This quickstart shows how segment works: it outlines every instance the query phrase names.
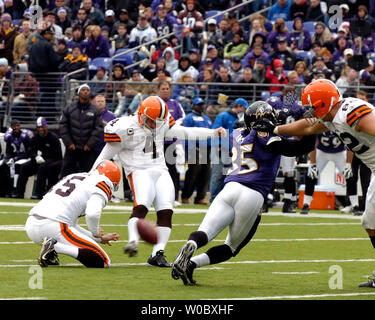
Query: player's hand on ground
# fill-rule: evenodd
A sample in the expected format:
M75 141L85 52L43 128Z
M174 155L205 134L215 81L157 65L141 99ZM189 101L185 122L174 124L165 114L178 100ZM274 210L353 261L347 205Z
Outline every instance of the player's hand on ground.
M111 245L110 241L118 241L120 237L121 236L117 233L110 233L108 234L104 234L106 235L101 236L102 241L100 242L103 244L108 244L110 247Z
M318 169L317 169L315 164L311 164L308 169L308 173L307 174L309 178L314 180L317 179L318 179Z
M351 164L352 163L346 163L345 168L344 166L343 172L342 172L345 179L348 179L352 177L353 175Z
M228 135L227 134L226 129L222 127L215 129L215 136L221 137L224 138Z

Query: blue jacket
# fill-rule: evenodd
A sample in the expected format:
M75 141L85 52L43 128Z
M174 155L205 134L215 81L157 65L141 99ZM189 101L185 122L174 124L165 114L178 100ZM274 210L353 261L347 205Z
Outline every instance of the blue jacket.
M234 126L236 122L238 119L237 115L232 112L231 110L227 110L227 111L222 112L216 117L214 122L212 126L212 129L216 129L220 127L224 127L223 128L228 130L227 134L228 138L234 130ZM221 139L216 137L212 139L211 144L212 145L221 145L222 143Z
M282 18L286 21L289 21L290 19L290 10L291 2L292 1L288 0L286 6L282 8L279 5L277 1L274 5L273 4L269 11L268 18L268 20L273 21L277 20L278 18Z
M195 127L208 128L212 128L212 122L210 118L204 114L200 115L194 112L190 112L185 118L183 124L184 127ZM199 146L203 146L207 145L207 146L211 145L209 140L205 141L200 140L199 143L197 139L196 145ZM189 149L194 148L194 144L190 143L189 145Z

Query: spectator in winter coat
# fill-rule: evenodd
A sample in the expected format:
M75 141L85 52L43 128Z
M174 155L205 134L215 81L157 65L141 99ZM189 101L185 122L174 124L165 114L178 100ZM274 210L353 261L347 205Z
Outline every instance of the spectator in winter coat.
M104 130L102 118L102 114L99 108L90 102L90 87L86 84L82 84L78 90L78 101L67 107L63 111L60 122L60 135L66 148L61 174L61 178L74 172L89 172L97 156L96 147L100 140Z
M285 70L292 70L295 68L295 64L297 60L296 55L292 52L291 52L287 46L287 39L285 38L279 38L277 48L273 54L271 56L272 59L279 59L283 62L283 66Z
M178 62L178 69L174 72L172 76L172 79L175 83L184 73L189 73L194 80L195 81L197 81L199 73L197 69L194 68L191 64L190 57L186 54L184 54L180 59Z
M257 43L253 45L253 50L246 54L244 58L244 64L243 62L244 67L249 67L254 68L255 62L257 59L261 58L265 60L267 62L266 63L270 60L269 55L269 54L262 49L262 45Z
M151 27L147 20L146 16L142 14L138 16L138 23L136 27L132 29L130 33L130 37L129 41L131 45L139 45L153 40L157 38L157 34L154 28Z
M87 49L86 53L89 58L94 59L100 57L109 57L110 55L109 49L110 49L109 41L102 36L101 34L101 30L100 26L96 25L92 27L92 32L91 36L88 41L87 45Z
M249 46L248 45L243 39L243 38L240 33L236 33L235 35L234 33L233 41L227 44L224 48L224 59L226 59L230 60L234 57L239 57L242 59L245 55L247 51Z
M284 38L288 38L289 36L289 32L286 26L285 21L284 19L277 19L274 24L273 31L269 34L267 39L271 46L271 48L275 50L277 48L278 40L280 37Z
M303 19L299 17L297 17L294 21L293 26L293 30L289 35L288 40L288 44L292 52L301 51L307 51L310 49L311 45L311 39L310 32L306 30L303 29Z
M315 24L315 32L312 37L311 42L314 43L319 42L322 47L326 42L332 41L331 40L332 36L330 31L328 27L326 27L324 23L319 21Z
M163 51L163 55L162 57L164 58L166 65L166 69L173 78L174 73L178 68L178 60L175 59L174 55L174 51L170 46Z
M277 19L281 18L287 21L290 20L290 10L291 0L277 0L277 2L273 4L269 11L268 16L268 20L272 21L276 21Z
M301 18L306 21L305 16L306 18L306 13L309 6L307 0L294 0L290 7L290 19L293 20L298 17Z
M71 73L71 72L79 70L83 68L86 69L78 73L76 73L70 76L69 79L84 80L87 78L88 70L88 58L86 54L82 54L82 51L80 45L76 44L73 48L72 52L65 56L63 63L60 66L61 71L64 72Z
M324 15L321 10L320 4L320 0L310 0L310 5L307 10L306 15L306 20L304 21L319 21L324 22Z
M277 59L273 60L273 61L272 65L268 66L266 74L266 80L271 84L286 84L288 83L288 79L285 74L283 70L283 64L281 60ZM283 86L271 86L269 90L271 94L274 93L278 91L282 91Z
M16 28L12 26L12 18L9 13L5 13L1 16L1 20L0 43L0 58L6 58L11 66L13 63L13 55L14 43L17 33L18 33Z
M16 64L21 63L21 57L24 55L29 54L28 50L27 52L27 41L31 34L30 21L26 20L23 20L21 25L22 29L22 32L20 33L15 37L13 51L13 56L14 60L13 63Z

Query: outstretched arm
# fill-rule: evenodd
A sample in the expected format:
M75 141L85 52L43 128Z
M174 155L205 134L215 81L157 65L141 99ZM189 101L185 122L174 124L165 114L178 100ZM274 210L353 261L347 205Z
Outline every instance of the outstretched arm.
M95 170L95 169L102 161L107 160L111 160L114 156L120 152L121 148L121 143L117 142L107 142L100 154L96 160L91 170Z
M266 145L266 149L271 152L274 153L290 157L295 156L306 154L310 152L315 149L316 136L314 135L304 136L301 140L292 140L284 139L280 137L276 136L271 138Z
M281 125L276 127L274 133L276 133L280 135L297 136L303 136L321 133L329 130L328 129L328 128L321 123L317 122L313 125L312 125L305 119L301 119L292 123Z
M212 129L195 127L186 127L178 125L174 125L166 134L165 138L177 138L183 140L205 140L212 137L218 136L225 137L226 135L226 131L225 129L221 127L216 129Z

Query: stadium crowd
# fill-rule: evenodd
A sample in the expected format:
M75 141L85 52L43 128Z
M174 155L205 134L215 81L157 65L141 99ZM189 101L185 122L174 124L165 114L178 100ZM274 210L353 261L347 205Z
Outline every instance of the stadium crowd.
M295 97L293 102L298 100L301 87L316 79L328 79L335 82L343 97L361 95L371 102L375 91L371 86L375 86L375 0L340 1L300 0L255 1L221 16L210 18L213 13L238 5L241 1L157 0L128 1L72 0L38 1L43 10L43 18L36 29L32 27L33 14L23 1L4 2L0 0L1 17L0 46L0 79L13 79L13 82L1 82L1 96L4 109L13 85L14 99L11 103L12 122L5 134L6 149L3 153L0 174L9 182L1 185L0 196L23 198L27 177L35 174L42 184L36 188L33 197L39 199L57 179L77 170L84 171L91 167L104 145L103 134L104 125L115 117L135 114L142 100L151 94L157 94L166 102L173 117L183 125L210 128L224 127L231 132L236 125L240 125L244 110L251 101L275 97L285 104L288 96L284 89L285 85L294 86ZM188 165L181 199L179 199L179 174L186 170L180 162L169 168L176 188L176 202L188 203L195 188L198 194L193 203L205 204L207 189L214 195L223 177L217 173L229 164L218 155L220 167L212 166L212 175L208 163ZM71 93L72 101L63 111L56 109L55 95L60 78L51 76L51 72L76 72L68 77L72 82L77 81L78 94ZM103 59L166 35L173 34L133 52L124 59L115 60L111 69ZM49 154L45 146L51 146L47 136L54 141L61 137L66 149L65 153ZM339 5L343 18L339 25L332 27L329 7ZM21 128L23 124L15 117L26 113L36 126L36 133ZM349 58L361 54L365 57L366 65L361 71L349 65ZM351 25L359 21L368 27L371 32L364 37L352 32ZM47 123L56 119L55 114L61 117L57 134L49 131ZM210 142L194 146L198 158L201 151L211 147ZM90 110L94 117L81 118L82 110ZM264 7L270 7L266 16L256 12ZM293 207L289 203L282 211L293 212ZM296 192L292 190L290 200L295 202ZM130 198L130 189L125 181L126 194ZM125 66L138 62L133 69ZM31 159L31 165L24 159ZM51 118L51 108L55 112Z

